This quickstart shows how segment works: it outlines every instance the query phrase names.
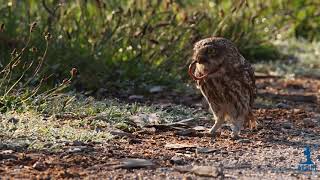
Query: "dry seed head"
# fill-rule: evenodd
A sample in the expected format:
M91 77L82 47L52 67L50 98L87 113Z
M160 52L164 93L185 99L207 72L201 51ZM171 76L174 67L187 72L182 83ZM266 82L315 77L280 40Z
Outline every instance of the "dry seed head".
M3 32L5 28L5 26L3 22L0 27L0 32Z
M70 80L66 79L64 79L62 83L63 84L67 84L71 83Z
M181 14L183 23L184 22L187 22L188 20L188 16L187 12L183 11Z
M71 76L71 77L75 77L77 73L77 69L76 68L72 68L70 72Z
M164 1L164 6L166 10L173 4L172 0L168 0Z
M30 51L34 53L37 52L37 48L36 47L32 47L31 49L30 47Z
M16 54L17 51L15 47L11 53L12 56Z
M222 10L219 11L219 16L222 18L226 17L225 16L225 12Z
M35 23L34 21L30 26L30 32L33 32L37 25L36 21Z
M49 41L52 37L50 33L48 33L50 32L46 33L45 38L46 41Z

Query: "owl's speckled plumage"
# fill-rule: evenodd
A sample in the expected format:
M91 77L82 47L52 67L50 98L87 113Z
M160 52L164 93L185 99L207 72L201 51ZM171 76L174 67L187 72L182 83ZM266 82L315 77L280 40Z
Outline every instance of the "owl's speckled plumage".
M234 44L230 41L224 38L218 37L211 37L198 41L194 46L193 60L195 61L195 65L192 70L194 71L194 77L203 77L196 80L198 87L207 101L211 110L214 113L215 125L211 128L210 133L214 134L219 127L224 123L230 123L232 127L233 136L238 136L243 126L253 128L255 125L255 120L252 114L252 108L255 96L256 96L256 88L255 84L254 71L250 64L239 52Z

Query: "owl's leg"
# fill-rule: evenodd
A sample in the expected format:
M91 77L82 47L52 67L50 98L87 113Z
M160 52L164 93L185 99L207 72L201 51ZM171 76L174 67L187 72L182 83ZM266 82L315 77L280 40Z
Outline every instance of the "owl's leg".
M221 126L224 122L224 120L223 116L218 116L220 115L216 116L216 114L214 117L215 123L211 129L210 128L209 133L213 136L214 136L216 132Z
M231 138L234 139L239 139L240 129L238 126L234 125L232 127L232 131Z
M236 119L237 120L233 122L232 127L232 133L231 135L232 139L238 139L239 137L240 131L242 130L243 126L244 118L242 117L240 117Z

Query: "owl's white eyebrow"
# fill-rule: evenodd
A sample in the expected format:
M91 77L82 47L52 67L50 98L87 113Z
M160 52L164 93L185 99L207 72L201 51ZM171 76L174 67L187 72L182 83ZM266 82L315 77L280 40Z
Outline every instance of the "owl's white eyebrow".
M202 45L204 46L212 46L212 42L207 42Z
M211 44L207 44L209 45L205 45L204 47L201 48L216 48Z

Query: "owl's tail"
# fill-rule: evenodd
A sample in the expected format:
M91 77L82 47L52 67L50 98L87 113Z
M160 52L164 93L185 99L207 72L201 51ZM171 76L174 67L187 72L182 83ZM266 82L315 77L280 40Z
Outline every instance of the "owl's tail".
M254 129L258 126L257 125L256 119L251 111L248 113L248 114L244 124L245 129L246 128Z

